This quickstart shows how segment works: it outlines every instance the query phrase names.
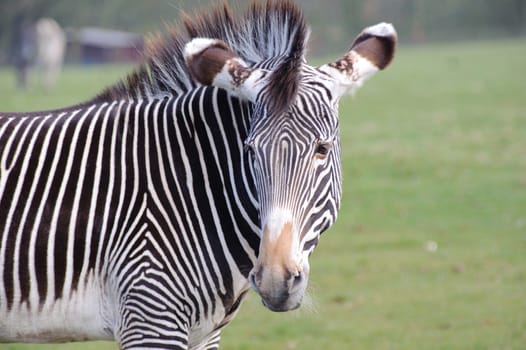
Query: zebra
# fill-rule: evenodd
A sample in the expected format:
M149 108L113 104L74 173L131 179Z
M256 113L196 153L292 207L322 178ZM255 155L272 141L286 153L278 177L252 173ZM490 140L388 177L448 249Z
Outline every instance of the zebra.
M227 4L182 20L186 30L168 29L165 37L151 39L143 63L125 79L109 87L87 102L54 111L0 114L0 340L4 342L57 342L91 340L115 340L121 349L218 349L221 330L233 319L248 291L254 289L267 309L281 313L300 307L309 278L309 258L323 233L334 223L340 206L342 186L338 106L341 97L356 90L365 80L391 63L398 37L392 25L384 23L369 27L358 35L348 52L336 61L316 67L306 64L305 49L309 33L301 9L291 1L270 0L265 3L254 2L243 15L236 16Z

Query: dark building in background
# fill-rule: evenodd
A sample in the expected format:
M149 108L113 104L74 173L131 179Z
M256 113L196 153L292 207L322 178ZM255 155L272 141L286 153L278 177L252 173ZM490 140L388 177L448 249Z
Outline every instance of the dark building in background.
M87 27L78 30L74 34L70 35L68 40L69 62L77 62L85 64L136 62L141 60L144 48L144 40L142 36L135 33L126 32L94 27Z

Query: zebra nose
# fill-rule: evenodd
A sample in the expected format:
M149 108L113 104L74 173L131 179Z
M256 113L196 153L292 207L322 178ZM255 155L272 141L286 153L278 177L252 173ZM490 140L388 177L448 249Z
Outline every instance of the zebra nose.
M305 276L302 272L296 271L287 273L287 277L275 284L272 289L266 290L267 289L260 290L260 297L261 295L263 305L272 311L281 312L292 310L298 308L300 305L303 297L305 284Z
M272 270L260 266L253 269L248 276L249 282L253 288L261 297L265 306L274 311L286 311L298 307L302 296L306 285L306 274L301 270L296 268L292 269Z
M277 273L269 270L268 274L272 275L265 279L270 280L270 284L276 284L280 282L290 290L296 287L303 282L304 276L303 271L297 268L289 269ZM248 277L250 284L258 290L261 285L265 283L264 278L266 273L264 273L264 267L258 267L260 268L255 268L250 272Z

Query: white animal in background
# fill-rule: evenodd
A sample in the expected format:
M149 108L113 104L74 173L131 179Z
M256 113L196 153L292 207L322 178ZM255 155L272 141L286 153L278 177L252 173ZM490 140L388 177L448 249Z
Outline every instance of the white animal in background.
M37 51L36 62L39 73L41 83L48 89L53 88L57 80L62 67L66 46L66 35L58 23L54 20L50 18L42 18L36 23L35 27Z

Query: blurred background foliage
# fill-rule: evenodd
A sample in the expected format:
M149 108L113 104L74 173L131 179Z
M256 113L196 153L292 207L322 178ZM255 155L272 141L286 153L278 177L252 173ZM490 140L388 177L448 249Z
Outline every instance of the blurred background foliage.
M304 10L309 23L314 28L310 46L311 54L322 55L344 50L341 45L347 45L358 32L366 26L381 21L388 21L394 24L399 32L401 43L421 43L496 38L526 35L526 0L445 0L441 1L429 0L297 0ZM60 0L1 0L0 5L0 63L5 63L7 59L10 39L14 18L21 15L27 22L33 22L43 17L52 17L63 27L69 30L87 26L96 26L145 34L163 29L163 23L173 23L179 16L181 10L190 12L195 9L211 6L209 0L100 0L82 1ZM246 7L249 1L230 1L240 7Z

